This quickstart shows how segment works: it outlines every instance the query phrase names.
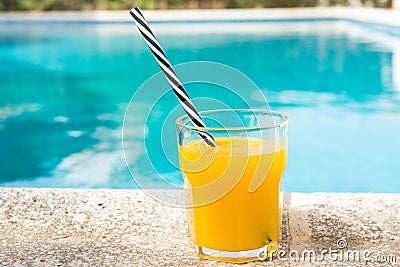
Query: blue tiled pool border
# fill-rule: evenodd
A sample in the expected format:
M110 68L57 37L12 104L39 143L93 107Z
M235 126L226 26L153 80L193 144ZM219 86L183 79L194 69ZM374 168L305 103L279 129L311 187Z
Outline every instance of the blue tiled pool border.
M293 23L316 22L348 22L362 26L372 30L381 31L394 36L400 36L400 27L376 23L374 22L367 22L354 19L327 17L322 18L318 16L314 18L310 17L308 18L282 18L260 19L204 19L182 20L149 20L150 23L155 24L182 24L180 23L190 24L207 23L205 24L218 23ZM79 19L12 19L4 19L0 18L0 25L21 25L28 26L47 25L45 26L54 25L72 24L95 25L102 25L109 24L118 25L131 24L134 22L130 20L121 20L117 21L109 20Z

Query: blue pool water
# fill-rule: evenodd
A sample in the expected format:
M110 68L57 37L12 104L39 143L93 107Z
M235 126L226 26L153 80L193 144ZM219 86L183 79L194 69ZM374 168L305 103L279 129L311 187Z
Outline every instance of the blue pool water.
M155 24L154 28L166 52L173 64L191 61L215 61L234 67L249 76L261 89L267 98L272 109L286 113L290 116L289 137L289 163L284 180L285 190L305 192L323 191L330 192L400 192L400 137L400 38L349 23L328 21L322 22L207 24ZM137 188L125 165L121 143L122 125L125 111L132 96L141 85L159 69L133 24L91 25L67 24L39 25L9 25L0 27L0 186L104 188ZM157 178L143 170L143 157L159 149L149 144L147 152L135 150L135 143L128 147L134 162L148 179L147 187L159 188ZM157 119L149 121L146 127L151 129L164 122L171 106L178 106L175 97L167 97L167 103L157 111ZM176 184L182 183L178 169L160 163L156 168ZM199 91L188 86L189 94L196 97L207 91L207 96L218 99L218 90ZM145 122L138 118L131 131L143 131ZM137 115L141 116L141 103L136 103ZM177 142L172 136L171 145Z

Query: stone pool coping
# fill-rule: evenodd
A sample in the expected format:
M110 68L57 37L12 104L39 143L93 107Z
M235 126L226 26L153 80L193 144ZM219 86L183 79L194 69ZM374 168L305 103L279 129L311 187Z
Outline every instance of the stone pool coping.
M157 202L140 190L105 190L0 188L0 266L238 266L207 260L202 260L196 257L194 250L189 244L186 223L185 210ZM286 204L283 216L283 235L281 251L286 252L282 257L271 262L258 262L239 266L312 266L305 251L315 251L317 256L314 265L321 266L377 266L398 266L400 262L400 194L342 193L285 193ZM319 260L322 250L330 250L334 253L325 260ZM179 196L178 191L158 191L171 197ZM335 260L336 255L341 256L349 260ZM356 255L352 261L351 253L361 255L359 261ZM347 243L346 247L339 249L337 240L342 245ZM298 262L294 251L300 254ZM302 260L301 255L305 255L306 259Z
M183 21L187 22L208 21L214 22L223 21L231 22L240 21L300 20L330 19L341 20L345 20L382 25L392 27L400 27L400 10L391 9L336 7L319 7L315 8L304 8L250 9L210 10L146 10L146 18L153 23L162 22L176 22ZM60 22L79 23L133 23L128 11L122 11L67 11L59 12L55 11L51 12L0 12L0 23L35 23L39 22L52 23Z

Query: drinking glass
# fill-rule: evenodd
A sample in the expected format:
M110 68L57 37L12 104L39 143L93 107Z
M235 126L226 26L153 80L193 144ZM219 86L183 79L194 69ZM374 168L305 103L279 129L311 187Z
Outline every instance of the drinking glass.
M177 118L176 123L179 160L184 182L185 192L187 203L187 213L190 239L200 257L230 262L244 262L271 257L276 251L280 236L282 201L282 177L287 163L288 117L282 113L265 110L243 109L223 109L199 112L208 128L194 127L187 115ZM199 135L199 131L206 131L215 139L217 146L213 147L206 144Z

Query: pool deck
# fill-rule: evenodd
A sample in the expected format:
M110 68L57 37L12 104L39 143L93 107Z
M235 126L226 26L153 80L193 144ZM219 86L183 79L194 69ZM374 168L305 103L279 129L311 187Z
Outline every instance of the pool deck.
M97 190L75 189L22 189L0 188L0 266L238 266L198 258L189 243L184 209L170 206L156 201L140 190ZM280 259L240 265L241 266L398 266L400 262L400 194L306 193L285 193L286 203L283 216L283 235ZM316 252L316 259L313 265L308 257L301 257L310 251ZM163 191L173 197L178 195L176 191ZM325 259L321 260L321 255L325 255Z
M367 8L319 7L317 8L257 9L241 9L219 10L160 10L156 11L150 10L145 11L146 18L153 23L162 22L178 22L183 21L187 22L208 21L226 21L230 22L237 21L263 21L278 20L337 19L341 19L388 26L393 27L400 27L400 9L392 10L385 9ZM62 22L77 23L81 22L90 23L133 23L128 11L122 11L89 11L75 12L71 11L61 12L0 12L0 23L33 23L42 22L49 23Z

